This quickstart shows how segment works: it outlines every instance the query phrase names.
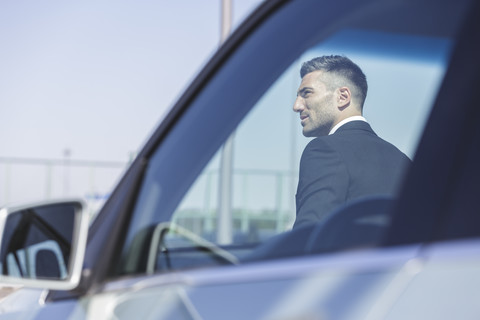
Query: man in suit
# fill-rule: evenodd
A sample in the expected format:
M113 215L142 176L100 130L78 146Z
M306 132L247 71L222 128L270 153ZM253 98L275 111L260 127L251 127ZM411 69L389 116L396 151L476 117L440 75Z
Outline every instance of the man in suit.
M394 146L377 136L363 116L363 106L368 88L366 78L361 69L349 59L343 56L322 56L303 63L300 73L302 79L293 110L299 114L305 137L317 137L307 145L302 155L300 166L299 180L296 197L296 207L297 215L294 227L300 226L320 221L335 208L349 201L372 195L393 195L405 169L411 160Z

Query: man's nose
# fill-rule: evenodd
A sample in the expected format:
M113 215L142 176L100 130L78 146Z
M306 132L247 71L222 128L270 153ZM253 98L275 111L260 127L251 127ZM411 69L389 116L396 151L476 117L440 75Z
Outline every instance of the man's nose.
M300 112L304 109L304 105L302 100L301 97L297 97L293 106L293 111L296 112Z

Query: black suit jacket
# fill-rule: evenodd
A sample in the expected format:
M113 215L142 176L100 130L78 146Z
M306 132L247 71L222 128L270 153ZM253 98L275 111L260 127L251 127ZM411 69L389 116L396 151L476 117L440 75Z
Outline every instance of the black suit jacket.
M404 170L410 162L407 156L391 144L377 136L368 123L361 121L352 121L341 126L334 134L316 138L307 145L302 155L300 165L299 180L296 197L296 207L297 215L294 227L320 221L326 215L340 205L352 200L371 195L390 195L394 194L403 175Z

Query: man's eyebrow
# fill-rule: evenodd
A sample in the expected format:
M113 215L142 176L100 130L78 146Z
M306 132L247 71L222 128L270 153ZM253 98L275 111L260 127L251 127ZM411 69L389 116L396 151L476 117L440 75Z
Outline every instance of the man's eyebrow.
M303 95L301 94L305 93L305 91L309 90L313 90L313 88L309 87L304 87L300 89L297 91L297 96L299 95Z

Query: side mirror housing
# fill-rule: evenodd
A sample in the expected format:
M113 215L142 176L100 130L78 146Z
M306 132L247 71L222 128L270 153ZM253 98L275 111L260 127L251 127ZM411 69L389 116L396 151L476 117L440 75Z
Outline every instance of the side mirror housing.
M0 284L19 285L32 288L40 288L54 290L71 290L78 286L80 279L87 238L89 219L84 203L78 200L68 200L62 201L50 202L13 208L4 208L0 210Z

